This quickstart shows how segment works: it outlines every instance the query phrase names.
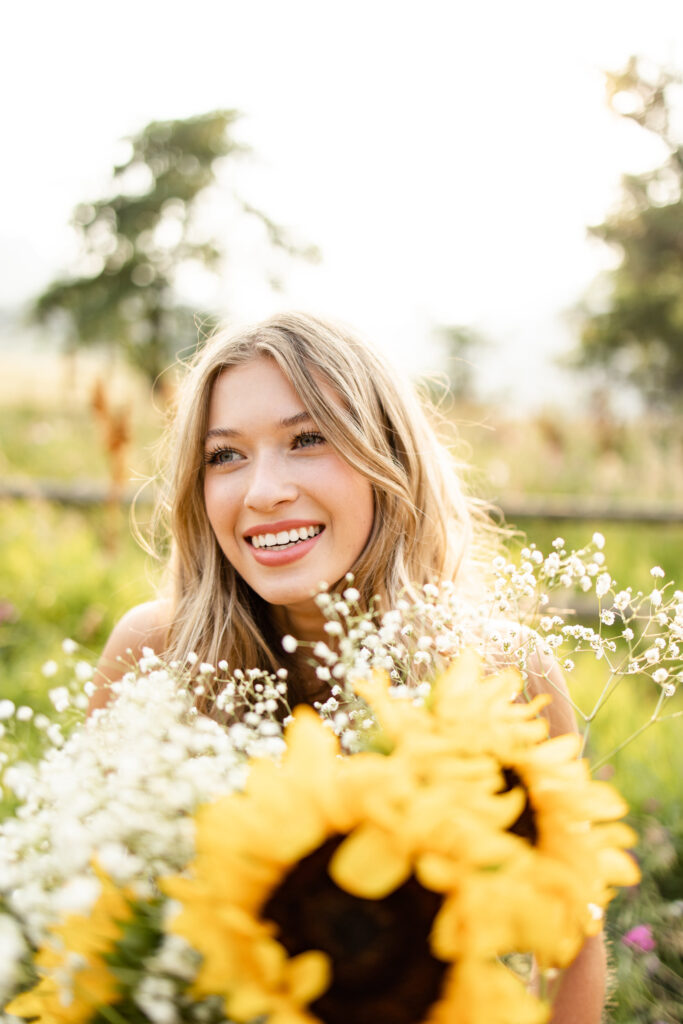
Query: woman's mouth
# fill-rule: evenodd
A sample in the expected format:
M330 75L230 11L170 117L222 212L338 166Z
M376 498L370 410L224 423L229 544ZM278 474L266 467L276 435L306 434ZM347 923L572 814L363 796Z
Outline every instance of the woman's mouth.
M277 533L269 532L253 535L247 538L253 548L268 551L281 551L289 549L318 535L325 528L321 525L310 525L310 526L278 531Z
M321 524L312 524L294 521L289 524L283 523L282 528L250 533L244 537L249 544L253 557L258 564L275 569L303 559L320 541L320 537L326 528Z

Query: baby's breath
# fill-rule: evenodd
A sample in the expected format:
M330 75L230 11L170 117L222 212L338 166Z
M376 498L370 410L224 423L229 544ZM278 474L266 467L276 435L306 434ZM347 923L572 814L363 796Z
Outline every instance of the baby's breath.
M596 533L584 548L567 552L563 537L556 538L547 556L535 544L522 548L517 562L499 555L492 562L492 585L479 605L465 600L453 584L427 583L417 595L403 595L392 609L380 615L375 606L363 611L358 603L352 608L335 594L319 595L318 602L326 617L327 644L312 645L298 642L299 649L310 648L313 664L330 667L332 678L342 684L341 705L351 713L358 703L353 691L353 681L374 669L388 672L398 692L401 686L416 687L440 673L464 646L476 647L494 668L507 659L528 675L531 654L538 655L548 664L557 661L569 673L575 669L577 656L590 656L602 664L606 684L591 707L584 710L571 702L586 732L619 682L628 677L643 677L668 696L683 669L680 646L683 642L683 593L665 582L664 571L655 566L650 574L659 583L648 595L617 584L607 566L604 535ZM575 620L565 608L572 606L571 591L595 601L595 627ZM325 716L325 702L318 709Z

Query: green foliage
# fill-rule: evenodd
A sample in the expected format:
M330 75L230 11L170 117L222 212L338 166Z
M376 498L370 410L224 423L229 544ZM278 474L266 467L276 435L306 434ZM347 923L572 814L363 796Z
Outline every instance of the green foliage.
M675 405L679 401L683 379L683 140L676 138L671 125L676 90L681 84L681 78L667 71L649 69L632 56L623 70L606 74L608 99L612 109L659 138L666 158L658 168L643 174L623 176L620 207L601 224L591 228L589 233L612 247L620 257L619 265L607 275L608 293L600 298L588 299L582 311L583 324L580 349L576 357L578 365L603 368L611 380L635 385L650 405L663 400Z
M15 479L37 478L58 481L84 480L102 483L108 480L109 466L105 449L91 410L74 402L69 406L39 408L25 404L0 409L0 471L4 477ZM160 431L162 419L149 402L143 403L133 403L131 430L135 443L126 467L131 481L144 479L154 472L154 449ZM84 443L83 438L91 438L90 443Z
M560 535L565 539L567 549L578 548L598 530L606 537L605 553L608 567L620 586L630 586L648 593L654 584L649 570L658 564L665 570L666 576L680 585L683 580L683 523L659 524L645 524L604 522L599 520L589 521L554 521L520 518L515 525L544 552L551 550L553 540ZM521 545L521 539L515 543Z
M122 988L127 986L130 978L139 972L146 959L152 956L157 952L162 935L164 901L160 898L149 900L130 900L132 917L120 923L121 936L112 952L105 954L104 958Z
M120 524L116 549L110 547L111 526L103 510L83 512L39 502L0 502L0 530L5 545L0 565L0 670L2 696L48 711L47 689L55 683L43 678L39 669L46 660L61 657L61 641L71 636L97 656L115 622L128 608L152 596L153 585L146 571L145 556L130 537L125 518Z
M636 851L643 875L640 885L620 892L610 907L606 933L611 941L611 958L614 971L611 1022L617 1024L672 1024L679 1021L683 997L683 821L677 800L666 804L653 797L647 810L633 820L640 838ZM653 949L642 949L625 941L633 928L642 930L644 926L648 931Z
M154 383L180 350L187 350L197 336L196 317L209 326L212 318L206 311L191 310L178 299L177 279L183 268L197 265L216 271L224 256L220 243L200 223L197 214L198 201L216 181L219 165L248 151L233 138L233 127L239 116L235 110L219 110L186 119L151 123L130 140L130 155L112 170L113 196L77 205L72 223L79 239L80 253L72 274L54 281L36 300L31 313L35 321L61 327L71 345L108 345L117 348ZM234 196L238 211L260 221L271 244L291 254L315 258L315 249L296 247L285 231L254 206Z
M680 780L683 767L680 745L680 720L669 719L653 726L608 763L598 775L615 782L632 809L629 819L639 838L634 852L643 871L640 885L620 891L609 908L606 925L612 973L612 993L607 1020L612 1024L674 1024L680 1020L680 1009L683 1004L683 821L680 802ZM590 744L593 759L642 723L650 704L638 679L633 686L620 686L615 704L598 721ZM625 941L632 929L648 927L655 947L651 950L640 949ZM585 697L600 668L596 662L592 672L584 664L577 679ZM675 713L682 713L680 693L672 706Z

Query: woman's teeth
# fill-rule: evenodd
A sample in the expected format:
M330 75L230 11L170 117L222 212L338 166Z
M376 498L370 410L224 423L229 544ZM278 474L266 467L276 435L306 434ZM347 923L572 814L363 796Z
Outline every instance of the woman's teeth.
M319 534L324 527L317 525L285 531L255 535L250 538L253 547L258 548L281 549L290 545L296 543L306 540Z

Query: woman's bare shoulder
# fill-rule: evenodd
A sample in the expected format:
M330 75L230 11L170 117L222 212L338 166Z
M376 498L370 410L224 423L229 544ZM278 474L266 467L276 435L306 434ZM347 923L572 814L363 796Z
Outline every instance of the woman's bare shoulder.
M172 608L170 599L161 598L137 605L128 611L115 626L106 643L98 663L94 679L96 689L90 704L90 711L109 702L109 684L117 680L142 657L144 648L150 648L160 654L166 647L168 630L171 622Z
M113 642L118 646L123 646L124 650L130 649L136 657L141 655L143 647L150 647L158 652L162 651L166 645L166 636L170 625L171 615L171 603L169 599L159 598L138 605L129 610L119 621L114 628L105 649Z

